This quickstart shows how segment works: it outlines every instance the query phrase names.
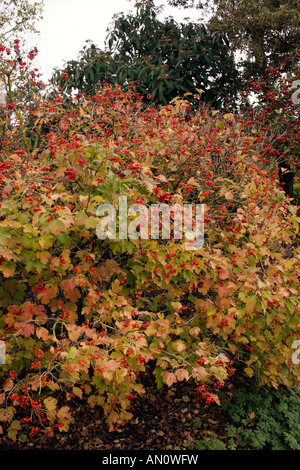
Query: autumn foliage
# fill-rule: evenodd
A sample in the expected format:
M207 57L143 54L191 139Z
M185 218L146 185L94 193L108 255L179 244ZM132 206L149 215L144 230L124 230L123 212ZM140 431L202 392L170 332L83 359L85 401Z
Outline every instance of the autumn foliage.
M238 370L265 386L298 385L299 366L292 363L292 344L299 336L299 281L300 251L297 243L298 227L297 208L285 195L278 182L277 160L265 155L263 135L253 120L200 107L196 116L190 113L188 101L177 99L165 106L146 105L135 92L134 83L126 93L119 87L104 86L90 101L80 94L69 101L59 95L31 110L30 118L35 137L34 145L29 152L19 140L7 139L2 149L1 178L0 259L0 335L6 346L6 363L0 366L0 430L14 440L41 433L67 432L72 421L71 402L85 400L92 407L101 407L111 431L132 418L132 404L136 396L147 392L143 379L145 371L154 375L158 388L189 380L194 383L205 403L219 403L218 391ZM96 235L98 205L105 203L118 205L118 197L128 196L128 204L183 203L205 204L205 244L199 251L188 250L184 240L132 240L99 240Z

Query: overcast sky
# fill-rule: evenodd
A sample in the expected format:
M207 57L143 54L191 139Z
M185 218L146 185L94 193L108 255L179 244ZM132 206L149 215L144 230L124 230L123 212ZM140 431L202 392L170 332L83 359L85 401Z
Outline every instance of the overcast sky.
M111 22L114 14L121 12L135 11L134 1L129 2L126 0L44 0L44 10L43 19L37 25L41 35L30 35L28 38L28 44L37 46L39 53L35 62L43 74L44 80L49 79L54 67L61 68L65 60L76 59L79 52L85 44L85 40L91 40L98 46L103 48L105 39L107 35L107 28ZM164 18L171 15L177 22L184 22L184 18L189 17L195 22L200 16L199 11L192 9L187 10L169 7L166 0L156 0L155 5L164 5L164 9L159 18Z

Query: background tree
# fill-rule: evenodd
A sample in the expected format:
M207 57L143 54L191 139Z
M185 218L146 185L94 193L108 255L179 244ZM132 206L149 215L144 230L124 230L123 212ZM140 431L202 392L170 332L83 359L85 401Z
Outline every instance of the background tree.
M165 104L177 96L182 96L186 93L194 94L201 89L203 101L208 102L215 107L220 107L227 100L234 100L237 88L237 73L235 69L233 56L228 47L229 43L222 35L207 30L205 26L192 23L178 24L172 18L161 22L157 17L157 9L150 4L138 6L135 15L131 14L127 15L121 14L116 17L110 29L106 42L106 51L101 51L94 45L85 48L77 61L68 61L62 74L56 74L53 79L71 93L75 90L92 95L103 81L124 86L130 86L131 82L135 82L136 89L143 97L147 97L158 103ZM69 77L66 83L66 73Z
M43 1L19 0L2 0L0 6L0 83L1 89L0 122L1 149L5 152L6 140L14 138L21 139L26 147L27 143L25 124L28 113L37 94L44 88L44 84L39 80L39 73L33 68L32 63L38 51L35 47L28 50L25 45L24 32L38 32L35 26L37 20L42 17ZM18 121L18 133L10 134L11 121Z
M42 0L37 1L27 0L1 0L0 9L0 43L5 42L8 46L8 42L12 42L18 35L18 39L25 31L38 32L35 25L37 20L42 18L43 4Z
M256 98L255 102L247 108L247 115L250 122L256 122L263 133L265 143L264 152L265 158L275 157L278 164L279 172L279 181L287 195L293 198L297 195L297 189L299 177L300 163L299 153L300 131L299 133L300 111L299 102L297 98L300 87L300 48L291 60L294 69L289 73L289 61L285 60L286 70L280 71L274 67L269 67L264 77L250 83L246 93L254 92ZM296 195L294 191L294 184L296 187Z
M52 81L60 86L66 93L71 95L76 91L81 94L83 93L89 96L93 96L102 84L103 82L112 83L116 80L115 76L117 69L116 63L109 52L105 52L100 49L94 44L90 44L84 46L80 52L77 60L71 60L66 62L63 72L55 72L52 78Z
M179 0L169 0L169 4L185 8L197 7L208 15L207 26L209 30L224 31L234 50L243 53L238 63L241 67L242 80L240 91L245 93L244 97L249 95L250 90L254 93L257 103L255 114L258 115L262 126L262 120L273 136L266 147L268 152L273 152L276 156L279 168L279 181L288 196L294 197L294 185L299 167L299 153L298 149L299 135L298 107L290 100L293 92L292 83L298 79L299 73L299 56L300 26L300 5L298 0L269 0L265 1L257 0L251 0L247 2L234 0L219 1ZM252 111L251 100L242 98L242 108L251 115Z
M247 1L231 0L169 0L169 5L184 7L197 7L211 17L208 21L208 28L215 31L222 31L228 38L234 49L245 53L245 57L241 61L246 77L255 78L264 74L269 65L278 67L286 56L290 56L295 53L300 41L300 9L298 0L251 0Z
M33 66L32 62L35 58L38 52L35 47L27 51L23 49L21 42L15 38L12 48L7 47L0 45L0 72L5 100L0 107L1 123L0 132L1 144L0 148L4 150L6 146L7 140L12 138L23 141L23 144L29 149L29 143L26 129L28 122L28 118L32 110L36 105L40 98L42 92L45 88L45 84L40 80L40 74L37 69ZM15 131L11 136L10 131L12 122Z

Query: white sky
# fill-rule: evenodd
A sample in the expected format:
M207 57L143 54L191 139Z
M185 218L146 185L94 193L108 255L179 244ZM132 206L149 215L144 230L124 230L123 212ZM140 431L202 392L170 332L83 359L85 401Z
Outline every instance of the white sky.
M26 42L31 46L36 46L39 51L35 64L43 74L44 81L50 78L52 72L55 67L59 68L63 66L64 61L76 59L79 52L85 44L85 40L92 40L99 48L104 48L104 42L107 35L107 28L111 22L114 14L122 12L135 11L134 5L134 1L129 2L126 0L44 0L44 7L43 20L37 23L37 28L40 32L40 35L29 35ZM155 0L156 6L163 5L164 9L160 17L162 19L168 16L172 16L177 22L184 22L184 18L189 17L193 21L197 21L200 16L200 12L195 9L181 9L173 7L169 7L166 0Z

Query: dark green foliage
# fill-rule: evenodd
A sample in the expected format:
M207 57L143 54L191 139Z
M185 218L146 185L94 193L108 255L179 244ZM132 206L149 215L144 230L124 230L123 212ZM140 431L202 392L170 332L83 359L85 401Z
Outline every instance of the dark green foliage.
M213 434L211 436L207 437L206 437L201 440L196 441L196 445L195 446L196 450L226 450L226 446L224 442L223 442L219 439Z
M228 102L234 100L237 90L237 74L229 45L225 38L220 35L207 31L205 26L192 23L178 24L171 18L163 22L158 20L155 8L150 6L138 8L135 15L130 14L126 16L122 14L116 19L107 38L107 51L101 51L94 45L85 48L79 60L67 62L64 72L68 73L67 81L60 74L55 74L54 81L67 89L71 94L75 90L91 96L99 89L104 81L110 84L119 84L125 88L135 81L135 90L143 96L157 103L166 104L176 97L188 93L192 104L198 103L192 95L202 92L201 99L217 108Z
M115 82L115 76L117 69L116 63L112 58L109 52L100 51L93 43L90 47L85 46L81 52L80 60L72 60L67 62L63 71L69 75L67 80L58 72L55 73L52 80L60 86L71 95L75 90L80 93L84 93L88 96L93 96L101 86L103 82L109 83L111 84Z
M233 437L237 445L237 449L266 450L300 450L300 415L299 410L300 390L295 388L288 391L282 387L277 390L257 389L253 387L237 389L231 402L223 402L222 409L228 417L231 424L227 427L228 436Z

